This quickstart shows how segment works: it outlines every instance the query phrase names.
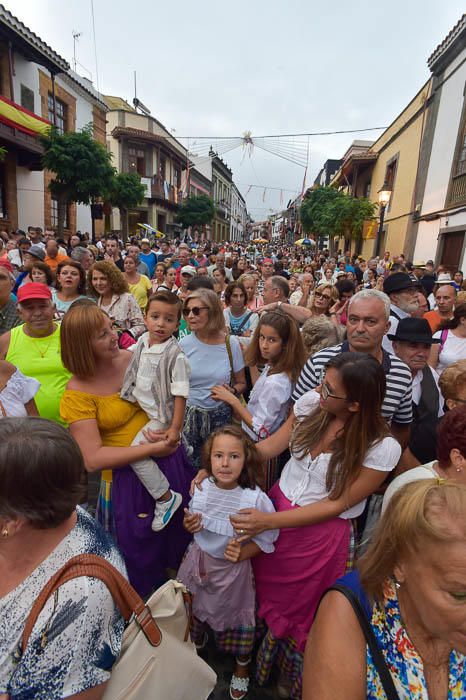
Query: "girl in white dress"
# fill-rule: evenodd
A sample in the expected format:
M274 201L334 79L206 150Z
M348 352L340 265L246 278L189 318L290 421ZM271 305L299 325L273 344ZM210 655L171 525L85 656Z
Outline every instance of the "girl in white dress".
M190 635L199 648L203 648L207 640L207 629L213 630L216 645L221 651L235 655L237 664L230 683L230 698L240 700L247 694L249 682L249 665L255 638L255 587L250 559L261 553L274 552L274 542L278 536L278 530L268 531L266 535L260 534L247 541L231 525L230 516L251 505L262 512L273 513L274 508L269 498L257 485L260 475L260 464L254 444L235 426L225 426L216 430L206 442L204 452L204 465L209 476L202 484L202 490L196 489L188 510L185 510L184 526L194 537L176 577L184 583L193 594L193 622Z
M224 386L214 386L211 397L229 404L242 421L242 429L255 442L268 437L279 429L288 416L293 388L305 361L305 352L300 332L296 323L291 317L279 310L263 313L245 355L245 361L252 369L251 374L254 384L247 406ZM267 462L266 475L266 491L270 488L278 477L277 458ZM256 366L265 364L262 372L258 377Z

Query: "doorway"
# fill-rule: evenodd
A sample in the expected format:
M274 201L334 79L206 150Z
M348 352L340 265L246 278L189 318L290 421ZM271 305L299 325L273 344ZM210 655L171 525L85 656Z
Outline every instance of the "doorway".
M465 234L465 230L461 231L453 231L446 233L442 236L442 247L440 259L440 264L446 266L450 272L454 272L459 269L462 262L462 257Z

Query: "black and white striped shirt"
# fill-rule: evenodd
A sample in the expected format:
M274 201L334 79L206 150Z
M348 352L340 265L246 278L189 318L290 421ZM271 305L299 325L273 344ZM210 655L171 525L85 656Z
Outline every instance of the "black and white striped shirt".
M412 377L411 372L405 363L395 356L390 354L383 350L382 366L386 376L386 394L382 406L381 413L389 422L393 421L400 424L408 424L412 422ZM301 372L292 397L294 401L301 397L304 393L316 387L321 383L323 371L329 361L343 352L349 352L349 345L347 341L341 344L321 350L308 359Z

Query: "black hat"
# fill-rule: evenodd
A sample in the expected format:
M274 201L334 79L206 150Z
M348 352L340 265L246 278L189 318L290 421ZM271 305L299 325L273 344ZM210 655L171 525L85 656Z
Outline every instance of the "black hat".
M392 293L419 286L418 281L414 282L408 274L403 272L395 272L387 277L384 281L383 286L383 291L388 295Z
M427 320L418 318L409 317L400 320L397 327L395 334L386 334L390 341L395 341L430 344L440 343L441 339L436 339L432 337L432 332L429 324Z

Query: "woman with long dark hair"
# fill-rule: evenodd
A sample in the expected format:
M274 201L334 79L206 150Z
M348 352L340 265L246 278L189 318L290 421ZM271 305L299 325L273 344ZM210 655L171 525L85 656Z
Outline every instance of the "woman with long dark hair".
M439 331L436 332L433 337L441 342L432 346L429 361L429 365L440 374L452 363L462 359L466 359L466 303L459 303L454 309L453 318L442 323Z
M366 498L379 488L398 461L402 450L396 440L389 436L387 425L381 414L381 406L387 384L382 366L375 358L364 353L344 353L329 362L320 387L303 395L294 405L294 413L280 429L268 439L258 443L257 448L263 459L270 459L290 446L291 457L270 493L277 512L267 515L249 508L231 519L240 536L249 537L269 529L280 528L280 533L274 553L265 557L259 556L254 564L259 616L267 624L267 632L259 649L258 664L258 681L263 684L268 678L275 659L291 689L291 699L301 698L302 657L307 636L320 599L325 589L344 573L351 560L351 520L362 514Z

